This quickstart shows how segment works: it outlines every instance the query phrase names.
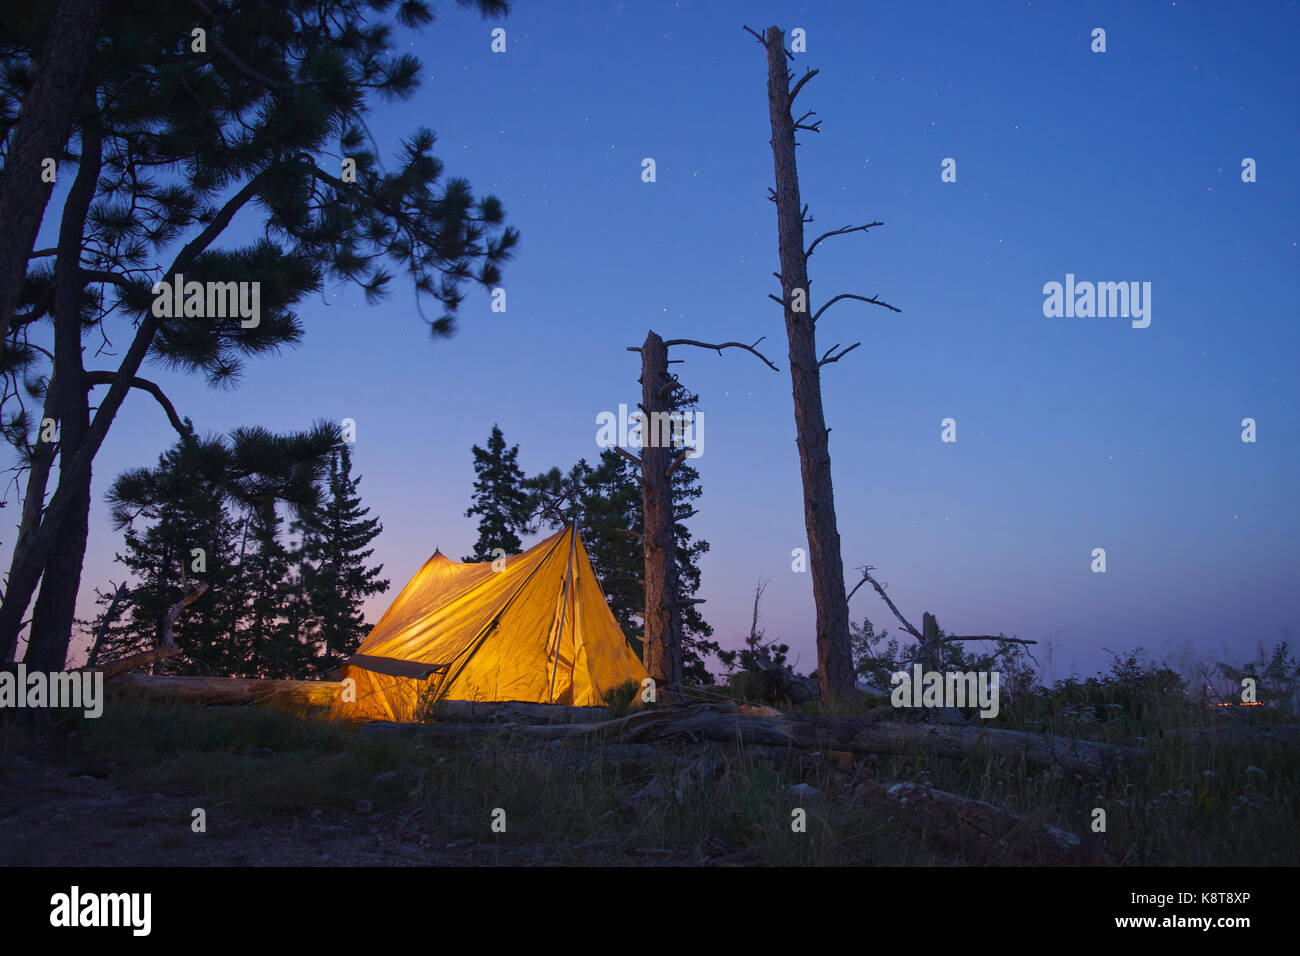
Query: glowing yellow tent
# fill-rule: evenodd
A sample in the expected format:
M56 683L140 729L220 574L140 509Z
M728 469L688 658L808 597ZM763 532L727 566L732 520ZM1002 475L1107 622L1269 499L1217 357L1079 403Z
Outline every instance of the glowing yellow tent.
M602 704L602 693L626 681L645 679L646 671L624 637L605 600L576 530L568 527L521 554L504 559L504 567L495 571L492 562L458 563L436 551L402 591L343 669L343 679L355 679L355 701L340 701L334 713L350 719L411 720L421 692L430 691L434 699L496 701L554 702L581 706Z

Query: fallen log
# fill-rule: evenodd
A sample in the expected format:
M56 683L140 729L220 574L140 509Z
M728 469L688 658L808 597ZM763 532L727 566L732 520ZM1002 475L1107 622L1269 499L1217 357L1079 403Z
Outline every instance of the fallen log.
M1120 861L1102 842L1089 838L1085 839L1050 825L1034 823L1015 814L982 801L910 783L886 781L867 781L855 788L855 795L864 802L890 813L915 832L922 832L981 862L1025 865L1090 866L1118 865Z
M208 677L124 675L114 679L113 687L131 691L152 699L186 702L205 705L239 705L272 701L279 703L325 706L333 704L342 691L342 682L286 680L270 680Z
M103 673L105 679L114 678L141 667L147 666L180 654L180 649L173 644L142 652L110 662L101 666L88 666L80 669L84 671L97 671Z
M1072 773L1095 773L1122 761L1136 761L1144 754L1140 749L1038 734L975 727L938 725L890 719L871 721L847 718L824 718L787 715L776 717L740 713L722 704L690 704L642 711L614 721L556 726L513 726L509 732L544 739L578 737L634 743L662 743L709 740L726 743L893 755L904 755L919 752L941 757L961 757L974 752L986 752L1038 766L1057 766ZM361 727L362 738L409 735L427 736L450 741L483 731L479 728L453 724L404 724L374 721Z
M102 672L105 679L112 678L141 667L152 665L181 653L174 641L173 628L182 610L200 598L209 589L206 584L184 597L169 610L162 621L162 642L158 647L122 658L100 666L94 666L104 631L125 591L124 583L119 588L105 616L88 660L88 664L80 670Z

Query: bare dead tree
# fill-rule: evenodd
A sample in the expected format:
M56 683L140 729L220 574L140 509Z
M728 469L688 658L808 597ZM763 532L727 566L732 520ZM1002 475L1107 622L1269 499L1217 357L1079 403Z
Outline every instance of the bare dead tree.
M889 608L908 634L916 639L918 647L905 666L910 667L917 662L933 658L943 644L967 641L988 641L1032 645L1038 644L1036 640L1023 639L1004 635L943 635L938 626L936 617L928 611L923 613L923 628L920 632L908 621L887 594L884 588L871 573L876 567L867 565L856 569L863 575L848 595L849 600L863 584L870 584Z
M855 343L841 350L838 344L819 357L815 337L815 322L836 302L851 299L901 311L876 297L841 292L812 313L807 262L814 249L826 239L870 230L881 222L844 226L821 234L805 249L804 225L813 221L800 199L795 150L795 131L819 132L820 120L811 122L812 110L795 119L791 109L796 97L818 71L809 69L791 88L792 73L787 69L783 30L772 26L762 35L745 26L767 51L767 90L776 186L767 197L776 204L781 271L774 274L782 285L782 297L769 296L783 306L788 342L798 451L800 456L806 529L816 611L816 637L820 688L824 700L849 698L855 685L843 567L835 510L828 442L821 395L820 368L838 361L862 343Z
M125 580L122 584L116 585L113 596L96 629L93 643L88 655L86 666L93 667L96 663L105 635L119 612L120 605L127 591Z
M673 527L675 519L672 502L672 474L698 451L695 446L678 447L672 410L674 393L684 387L669 372L668 348L675 346L693 346L718 351L734 347L750 352L772 369L777 367L756 349L762 338L750 345L737 342L715 344L686 339L665 340L651 330L641 346L627 348L642 355L640 414L642 418L642 447L640 457L618 447L617 452L640 468L643 500L642 541L645 565L644 662L647 671L670 698L680 687L683 677L681 608L678 602L678 565Z

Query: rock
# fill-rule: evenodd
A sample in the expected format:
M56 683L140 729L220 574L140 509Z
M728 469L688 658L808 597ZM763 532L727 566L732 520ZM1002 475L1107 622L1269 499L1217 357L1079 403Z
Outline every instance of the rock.
M798 799L814 799L821 796L821 791L814 787L806 783L800 783L784 788L789 795Z
M368 800L359 800L356 804L356 812L363 815L368 815L372 813L372 803Z
M940 707L924 711L925 718L932 722L950 725L961 725L967 722L957 707Z

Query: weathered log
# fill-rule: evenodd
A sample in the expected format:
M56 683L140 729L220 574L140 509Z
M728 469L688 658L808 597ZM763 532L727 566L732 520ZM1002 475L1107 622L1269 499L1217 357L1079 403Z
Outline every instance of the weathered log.
M925 834L981 862L1032 865L1078 866L1083 865L1117 865L1120 861L1099 841L1081 838L1051 825L1037 824L1015 814L982 801L910 783L886 781L860 783L854 794L864 802L892 814L911 829Z
M134 654L124 658L109 662L101 666L88 666L81 669L88 671L99 671L103 673L105 679L117 677L137 668L148 666L166 659L181 654L180 648L173 644L169 644L155 649Z
M1067 772L1095 773L1121 760L1135 761L1144 754L1140 749L1045 735L965 726L959 727L894 720L867 721L862 719L786 716L776 717L739 713L723 704L695 704L648 710L614 721L541 727L510 727L512 733L545 738L585 737L634 743L666 743L680 740L730 742L756 745L895 755L919 752L941 757L960 757L982 750L1010 760L1023 759L1034 766L1058 766ZM362 737L375 738L393 735L421 735L450 740L464 737L465 731L481 732L461 725L445 724L428 725L373 722L362 727Z
M119 588L101 626L101 630L92 649L88 664L82 670L101 670L106 680L139 668L152 665L182 653L174 643L173 628L182 610L197 600L207 591L209 586L205 584L184 597L169 609L162 622L162 642L159 647L110 662L100 667L94 666L94 660L97 655L104 629L110 620L125 589L124 583Z
M182 610L204 595L209 590L209 585L203 584L194 591L186 595L169 610L165 616L162 625L162 646L168 646L174 645L173 628Z
M139 693L151 699L175 700L204 705L238 705L270 701L298 704L326 706L335 703L342 690L342 682L286 680L270 680L206 677L124 675L115 679L113 686Z

